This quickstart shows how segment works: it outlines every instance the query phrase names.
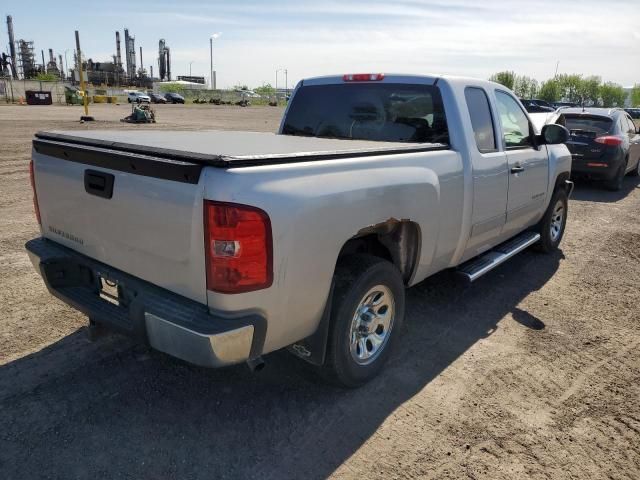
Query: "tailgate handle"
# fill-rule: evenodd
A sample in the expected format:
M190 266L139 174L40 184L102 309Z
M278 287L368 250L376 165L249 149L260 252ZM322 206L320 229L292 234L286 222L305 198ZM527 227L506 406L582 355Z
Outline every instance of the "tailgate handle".
M94 170L88 170L90 169L86 170L85 169L84 180L85 191L90 194L111 200L113 192L114 175Z

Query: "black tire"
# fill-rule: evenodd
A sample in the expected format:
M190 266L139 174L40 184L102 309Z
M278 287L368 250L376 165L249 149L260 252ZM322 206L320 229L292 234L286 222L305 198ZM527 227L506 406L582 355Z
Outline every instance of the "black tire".
M565 188L558 188L555 192L547 209L543 217L539 223L536 229L541 236L540 240L536 245L536 249L544 253L551 253L557 249L563 237L567 221L568 207L568 196ZM558 206L561 206L563 218L559 228L552 228L552 224L557 227Z
M636 177L640 176L640 157L639 157L635 168L630 172L630 176Z
M380 373L390 354L396 339L399 335L404 316L405 302L405 290L402 277L398 269L391 263L383 259L368 255L353 255L340 260L334 276L335 287L332 302L331 318L325 363L322 368L325 378L339 385L352 388L362 385ZM381 325L372 333L357 337L364 343L369 355L369 347L374 348L370 341L366 340L372 334L377 340L383 332L387 334L375 353L371 353L370 359L356 361L357 353L352 353L352 327L355 320L355 313L368 294L376 298L390 298L392 312L387 331ZM375 297L375 288L382 286L386 292L380 297ZM378 311L387 310L384 303ZM363 313L358 319L365 318Z
M626 160L620 166L614 178L610 179L612 180L605 181L604 185L607 190L616 192L621 190L622 188L625 175L626 167Z

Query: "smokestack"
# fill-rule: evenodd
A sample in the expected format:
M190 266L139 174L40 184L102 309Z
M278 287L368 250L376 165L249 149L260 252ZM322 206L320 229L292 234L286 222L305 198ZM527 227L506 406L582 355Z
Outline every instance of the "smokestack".
M17 61L16 63L17 57L16 52L14 35L13 28L12 16L8 14L7 19L7 25L9 41L9 47L11 62L12 75L14 79L18 79L17 70Z
M62 56L62 54L59 54L58 58L60 67L59 68L60 76L63 80L65 77L65 71Z
M42 62L42 69L43 73L46 73L46 65L45 61L44 50L41 50Z
M50 63L55 63L55 58L53 53L53 49L49 48L49 59Z
M167 76L167 80L170 81L171 81L171 67L170 50L168 46L166 49L166 60Z
M140 75L142 78L142 73L144 69L143 64L144 66L143 61L142 52L142 48L140 45L140 64L141 66L140 71L141 75Z
M136 64L135 41L135 37L129 36L128 29L124 28L125 42L125 50L127 69L127 73L130 78L136 78Z
M121 71L122 67L121 51L120 36L119 31L115 31L116 39L116 69Z

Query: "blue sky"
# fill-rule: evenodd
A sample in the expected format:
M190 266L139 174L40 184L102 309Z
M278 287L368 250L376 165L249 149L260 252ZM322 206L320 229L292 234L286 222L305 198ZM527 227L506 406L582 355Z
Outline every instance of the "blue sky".
M214 62L219 85L224 87L240 83L257 86L264 82L275 83L275 69L288 68L289 85L306 76L354 72L444 73L486 78L495 71L508 69L543 80L553 75L558 60L561 72L591 74L628 86L640 81L640 0L541 0L537 1L507 0L342 0L224 1L112 0L108 2L68 1L26 1L3 2L0 44L5 52L8 44L5 15L12 14L16 37L34 41L37 51L53 48L56 54L69 50L68 59L72 59L75 29L79 29L84 54L96 61L109 60L115 52L115 31L127 27L136 39L136 48L142 46L146 69L152 62L156 72L158 40L164 37L172 52L172 71L173 75L188 74L191 61L193 75L209 75L209 36L216 31L223 34L214 43ZM284 75L280 74L279 84L284 84Z

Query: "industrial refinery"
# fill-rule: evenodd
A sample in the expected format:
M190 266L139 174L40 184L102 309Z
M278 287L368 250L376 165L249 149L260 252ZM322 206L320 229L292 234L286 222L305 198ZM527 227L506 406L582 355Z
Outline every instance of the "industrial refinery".
M18 34L17 41L13 17L8 14L6 21L8 44L0 54L0 78L10 78L15 80L52 79L56 78L76 82L80 80L79 65L84 75L84 80L93 85L116 86L133 86L147 88L151 87L154 81L171 81L171 58L170 49L165 39L159 39L157 56L147 70L143 61L143 50L141 45L136 52L135 36L127 28L123 28L124 52L122 52L120 31L115 32L115 49L111 59L106 61L93 59L82 53L79 59L77 49L73 51L72 64L65 56L63 65L63 54L54 52L53 49L36 47L33 41ZM157 67L157 76L154 76L154 63Z

